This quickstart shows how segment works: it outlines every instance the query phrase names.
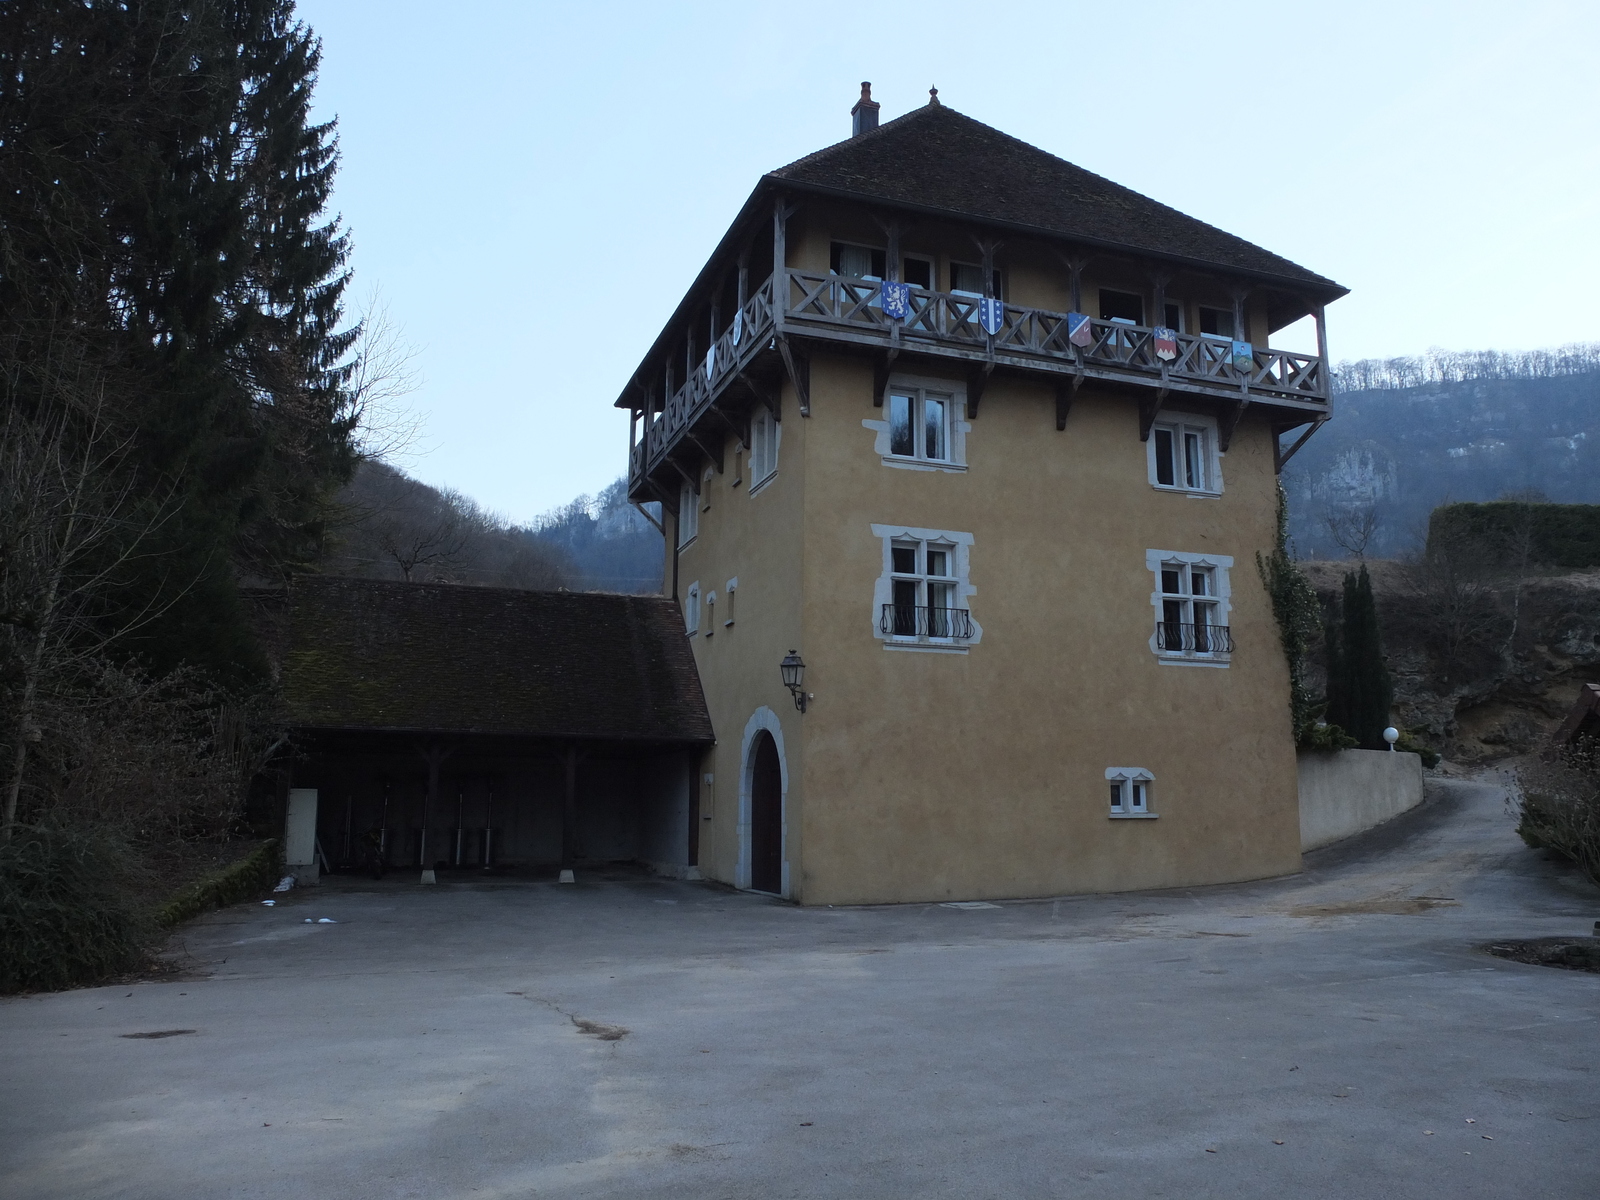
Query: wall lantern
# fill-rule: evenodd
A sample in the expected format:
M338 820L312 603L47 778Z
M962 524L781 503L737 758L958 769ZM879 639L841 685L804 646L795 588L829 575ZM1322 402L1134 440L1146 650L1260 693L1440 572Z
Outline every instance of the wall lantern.
M802 658L792 649L780 664L780 671L783 684L791 692L797 709L804 714L807 706L807 697L802 688L805 665Z
M1384 739L1388 744L1388 748L1390 752L1394 752L1396 748L1396 744L1400 737L1400 732L1393 726L1386 728L1383 732Z

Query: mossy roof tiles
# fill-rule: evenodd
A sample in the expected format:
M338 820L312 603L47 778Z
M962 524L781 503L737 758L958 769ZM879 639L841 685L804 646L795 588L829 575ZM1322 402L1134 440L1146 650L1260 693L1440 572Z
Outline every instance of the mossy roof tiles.
M697 671L676 603L664 597L552 592L310 576L291 585L280 622L281 686L290 725L300 729L402 731L708 744L714 738Z
M1316 291L1344 293L1339 285L1267 250L1156 201L940 104L916 109L869 132L825 148L769 174L773 180L988 222L993 222L1260 274L1309 285Z

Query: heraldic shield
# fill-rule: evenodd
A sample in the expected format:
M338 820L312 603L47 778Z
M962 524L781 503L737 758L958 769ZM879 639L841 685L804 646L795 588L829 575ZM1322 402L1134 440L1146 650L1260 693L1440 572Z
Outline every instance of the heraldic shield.
M881 304L882 310L887 317L896 320L905 321L910 315L910 288L909 284L899 282L883 281L880 286Z
M743 322L742 317L742 310L734 313L732 328L731 338L733 346L738 346L741 339Z
M1231 364L1234 371L1247 375L1253 372L1255 364L1253 354L1253 347L1251 343L1240 341L1233 341L1231 348Z
M1177 336L1176 331L1169 327L1157 327L1152 330L1155 354L1159 360L1170 362L1176 358L1178 349Z
M985 332L991 336L997 335L1003 326L1004 316L1004 302L998 299L986 298L979 301L979 315L980 323Z
M1081 347L1088 347L1093 342L1093 331L1090 319L1087 315L1079 313L1068 313L1067 317L1068 341L1073 345Z

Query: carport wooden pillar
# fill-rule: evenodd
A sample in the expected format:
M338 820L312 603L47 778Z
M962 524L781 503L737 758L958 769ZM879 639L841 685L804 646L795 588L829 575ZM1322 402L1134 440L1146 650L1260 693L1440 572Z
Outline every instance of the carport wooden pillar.
M568 869L573 867L582 854L577 821L576 783L579 752L576 742L569 742L564 755L565 779L561 812L562 842L561 867Z
M437 742L432 742L418 752L426 763L428 772L426 793L423 804L420 834L419 856L423 882L434 882L434 876L428 853L428 836L429 820L438 798L440 767L454 753L454 747L445 747Z

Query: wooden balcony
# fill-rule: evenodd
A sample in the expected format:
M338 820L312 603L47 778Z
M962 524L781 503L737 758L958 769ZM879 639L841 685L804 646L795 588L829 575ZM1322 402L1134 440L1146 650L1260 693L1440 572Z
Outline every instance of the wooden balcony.
M806 346L833 345L873 356L880 367L880 387L891 363L911 359L927 364L942 359L969 377L969 415L974 415L982 383L995 370L1056 382L1058 427L1063 427L1072 394L1086 379L1141 389L1141 434L1146 436L1156 412L1172 393L1219 402L1226 440L1244 407L1253 403L1274 410L1280 429L1320 422L1328 413L1330 372L1325 357L1252 346L1248 370L1235 360L1231 340L1179 332L1171 360L1158 358L1152 328L1090 319L1087 345L1070 342L1068 314L1005 303L999 329L991 336L979 323L979 298L912 288L905 320L885 316L878 281L786 269L774 273L754 292L687 379L646 422L630 459L630 483L636 485L655 473L689 439L710 454L707 443L691 434L714 410L724 418L710 435L717 445L735 424L717 405L731 386L765 399L776 390L771 380L776 360L797 384L803 413L808 406L803 358Z

